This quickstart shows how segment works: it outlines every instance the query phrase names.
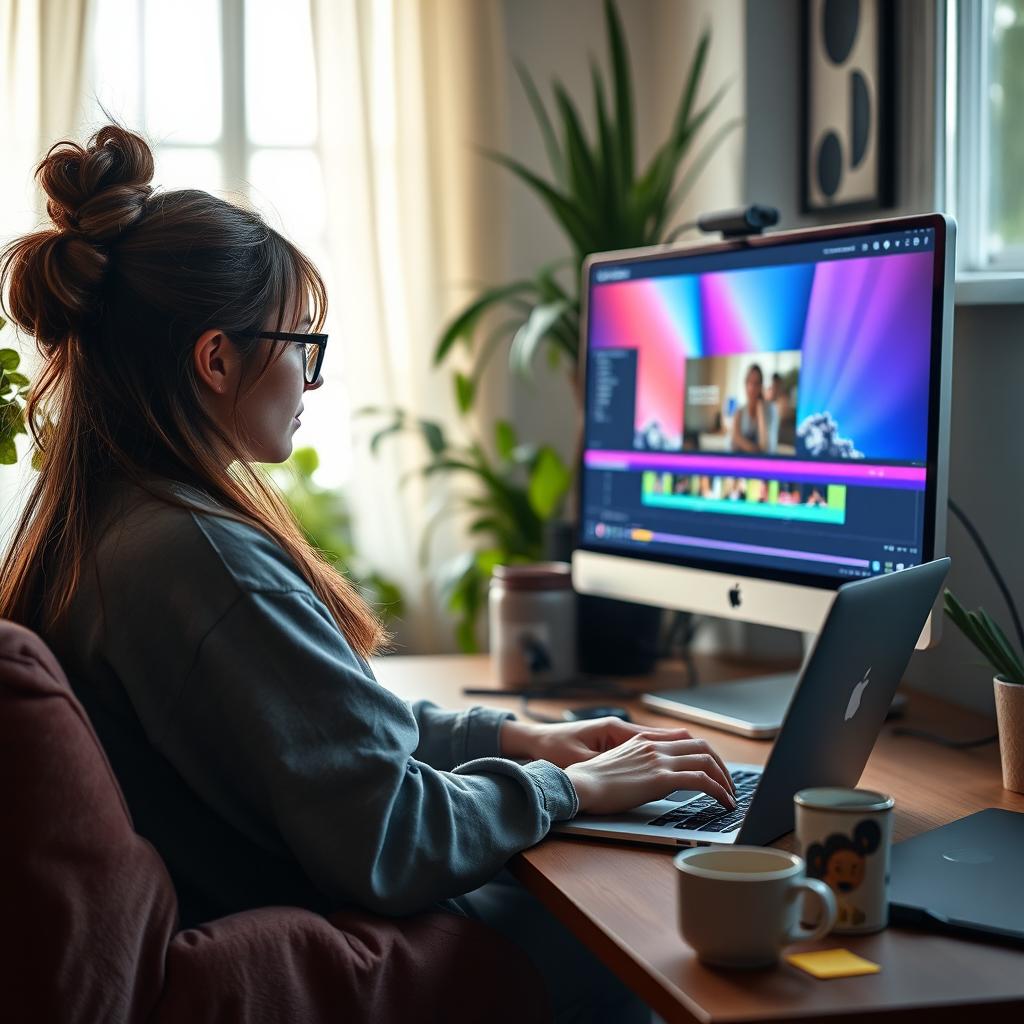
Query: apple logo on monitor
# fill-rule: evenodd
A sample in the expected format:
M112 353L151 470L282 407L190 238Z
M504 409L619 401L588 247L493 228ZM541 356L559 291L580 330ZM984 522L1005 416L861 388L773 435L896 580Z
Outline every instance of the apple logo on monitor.
M871 667L869 667L861 681L856 683L851 694L845 714L844 720L848 721L853 718L859 709L861 702L862 694L869 684L870 678Z
M728 595L730 606L733 608L738 608L741 604L741 596L740 585L736 584L729 590Z

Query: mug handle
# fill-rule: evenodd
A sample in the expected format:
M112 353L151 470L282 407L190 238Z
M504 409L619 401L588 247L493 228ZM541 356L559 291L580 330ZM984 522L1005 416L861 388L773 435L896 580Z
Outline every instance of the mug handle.
M803 928L798 921L796 927L787 935L786 942L809 941L821 938L831 930L837 919L837 904L831 888L822 881L812 878L804 878L794 882L790 890L789 900L797 899L804 890L814 895L821 905L821 913L819 921L813 928Z

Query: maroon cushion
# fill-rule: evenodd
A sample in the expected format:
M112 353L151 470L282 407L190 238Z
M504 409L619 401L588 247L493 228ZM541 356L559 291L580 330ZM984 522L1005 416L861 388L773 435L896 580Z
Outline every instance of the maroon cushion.
M543 1020L549 1017L541 980L522 952L479 923L441 912L397 920L347 910L326 918L295 908L268 908L236 915L176 934L177 902L169 876L157 852L135 833L119 787L89 722L53 655L34 633L0 619L0 956L0 1018L69 1024L100 1021L237 1022L371 1020Z

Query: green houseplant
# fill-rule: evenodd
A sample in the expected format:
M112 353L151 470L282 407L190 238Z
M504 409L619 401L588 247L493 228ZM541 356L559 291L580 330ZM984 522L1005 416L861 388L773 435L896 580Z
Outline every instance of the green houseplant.
M951 591L946 589L944 599L945 613L982 655L993 670L997 718L1004 787L1017 792L1024 792L1024 662L1001 628L983 608L969 611L964 608Z
M313 479L319 464L319 457L313 447L297 448L285 463L263 466L277 485L309 542L321 551L338 572L352 580L386 620L400 618L404 609L403 594L396 584L370 568L358 554L354 546L351 516L343 492L322 487Z
M668 135L643 168L636 159L633 87L626 42L615 2L604 0L610 75L591 61L591 77L594 130L588 134L575 102L560 81L553 82L554 116L550 114L530 73L519 63L517 71L542 136L551 172L546 178L505 153L486 152L487 156L513 173L542 202L566 238L571 256L543 264L533 276L487 288L448 322L437 343L433 361L438 367L457 361L451 376L458 410L464 415L474 407L481 375L497 350L506 346L511 367L526 375L543 349L550 367L566 369L577 401L581 265L587 253L657 244L673 236L672 218L720 143L740 122L734 119L722 124L697 148L697 141L728 86L723 86L702 106L697 102L710 44L709 30L700 35ZM476 625L493 565L541 559L545 526L562 517L574 474L551 445L520 445L511 424L501 420L465 444L454 443L436 422L417 419L401 409L361 409L386 420L369 441L374 451L385 436L408 431L419 434L428 455L421 474L463 474L480 484L476 496L455 499L471 513L468 529L474 547L441 569L442 592L456 620L456 634L462 650L476 650Z
M20 354L12 348L0 348L0 464L11 465L17 462L15 439L17 435L27 433L24 417L24 408L29 386L29 380L24 374L17 372L20 361ZM0 330L4 327L5 321L0 317Z

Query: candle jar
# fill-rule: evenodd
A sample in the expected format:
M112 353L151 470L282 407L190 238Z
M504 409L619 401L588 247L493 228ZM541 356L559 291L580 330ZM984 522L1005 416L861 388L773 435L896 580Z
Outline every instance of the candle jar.
M491 655L496 677L501 685L513 687L537 684L568 682L576 676L576 596L572 588L571 567L564 561L511 566L499 565L494 568L489 588L489 622Z

